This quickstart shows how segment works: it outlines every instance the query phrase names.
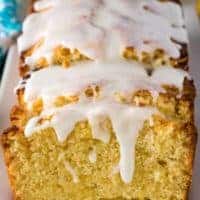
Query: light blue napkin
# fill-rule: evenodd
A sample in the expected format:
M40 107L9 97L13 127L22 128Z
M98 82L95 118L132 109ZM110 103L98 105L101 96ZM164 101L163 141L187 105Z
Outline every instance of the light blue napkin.
M8 44L7 46L9 40L11 41L13 37L15 37L21 30L22 25L20 19L19 15L19 11L20 5L18 0L18 2L15 0L0 0L0 65L1 67L3 63L3 59L8 48Z
M15 0L0 0L0 29L1 37L9 37L14 35L18 33L21 29L21 22L19 21L18 10L19 6Z

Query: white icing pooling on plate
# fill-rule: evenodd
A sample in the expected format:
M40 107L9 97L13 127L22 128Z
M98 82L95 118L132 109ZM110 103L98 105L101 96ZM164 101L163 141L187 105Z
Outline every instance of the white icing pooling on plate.
M79 49L84 55L97 60L119 57L120 51L126 47L134 46L139 52L143 51L150 52L158 48L163 49L170 56L175 58L179 57L180 46L170 40L173 39L179 42L188 43L186 29L182 27L184 24L181 7L177 4L172 2L160 2L156 0L89 0L85 1L81 0L58 0L54 1L50 0L44 0L36 3L34 8L38 11L47 8L45 11L31 14L25 21L23 27L23 33L18 42L19 51L21 52L29 48L42 38L44 38L44 42L31 56L26 58L26 63L30 65L34 64L38 58L45 57L50 60L53 50L56 46L61 45L73 49Z
M106 129L100 127L102 117L109 117L110 120L120 146L120 174L125 183L131 182L134 170L134 155L136 139L140 129L142 128L145 120L149 119L152 115L157 113L157 109L150 107L136 107L130 104L123 104L115 101L113 97L115 92L130 93L138 90L147 89L156 97L162 89L161 84L174 85L182 91L184 77L190 77L187 73L181 70L166 66L155 69L152 75L148 76L144 68L137 63L120 60L113 62L103 62L99 63L93 62L89 62L66 69L54 66L32 73L31 77L27 81L25 88L25 102L30 103L39 98L42 98L44 102L44 110L40 116L30 119L25 128L25 135L28 137L34 133L48 127L53 127L57 136L59 141L64 141L74 128L76 123L87 119L92 129L93 137L104 142L109 142L109 134ZM67 105L60 108L55 108L52 103L55 98L61 95L79 94L82 89L91 84L100 85L100 96L96 99L80 98L79 102ZM52 118L40 124L41 119L45 119L52 115Z

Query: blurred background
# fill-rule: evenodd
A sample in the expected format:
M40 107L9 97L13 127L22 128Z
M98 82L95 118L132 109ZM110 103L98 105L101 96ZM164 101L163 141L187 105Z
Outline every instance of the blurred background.
M15 40L21 31L22 26L22 22L27 12L28 5L29 1L27 0L0 0L0 77L2 76L3 68L4 66L7 53L10 46L12 44L16 41Z
M189 33L189 38L190 42L189 47L189 56L190 56L189 60L190 72L195 82L196 89L197 95L195 103L196 109L195 117L198 135L200 132L200 20L199 22L200 16L200 0L184 0L182 1L184 8L184 12L186 23L187 28ZM189 200L199 200L200 198L200 137L198 137L198 140L196 152L195 162L193 174L193 180Z

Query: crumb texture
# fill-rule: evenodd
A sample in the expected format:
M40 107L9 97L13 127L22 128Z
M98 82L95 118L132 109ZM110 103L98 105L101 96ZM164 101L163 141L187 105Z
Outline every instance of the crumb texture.
M47 129L38 133L27 139L20 130L11 130L8 135L4 135L3 140L8 169L12 185L15 191L16 199L29 200L33 200L37 199L44 200L50 199L63 200L69 199L73 200L80 199L127 199L172 200L170 199L179 200L186 199L186 195L190 184L192 161L193 148L190 148L194 145L193 128L190 124L184 123L180 123L175 120L164 120L160 118L154 120L154 124L153 128L147 121L139 135L136 146L136 164L134 178L130 184L125 184L121 179L117 167L119 159L119 145L111 130L111 141L107 144L92 138L91 129L87 122L78 123L67 141L60 144L57 139L55 133L52 129ZM96 154L96 162L91 162L87 156L94 147ZM73 170L74 175L66 165L67 162ZM78 178L74 183L74 176Z

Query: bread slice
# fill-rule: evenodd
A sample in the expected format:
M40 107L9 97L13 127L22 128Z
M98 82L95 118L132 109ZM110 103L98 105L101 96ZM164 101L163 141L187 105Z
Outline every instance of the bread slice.
M192 169L196 140L196 132L193 122L193 106L194 90L190 81L187 85L185 82L184 96L178 100L172 94L161 94L158 100L157 104L160 110L166 117L154 116L153 122L146 121L140 131L136 146L136 162L134 178L131 183L126 184L122 181L117 167L120 156L119 145L111 127L110 121L108 121L106 126L110 129L111 138L108 144L103 143L102 141L96 140L92 137L91 128L87 121L78 122L66 141L60 143L57 139L55 132L52 128L45 129L34 134L27 139L24 135L22 125L26 120L23 116L27 116L26 111L17 107L13 110L12 117L13 126L4 132L1 138L4 150L5 160L8 168L8 172L15 199L26 199L30 200L35 199L55 199L59 200L72 199L155 199L163 200L180 199L186 200L190 186L191 181ZM140 94L140 101L144 104L145 94Z
M130 184L124 184L121 179L117 167L119 160L119 146L113 134L108 145L93 139L91 135L91 129L87 122L78 123L70 135L69 139L63 143L59 143L52 129L46 129L33 135L31 138L25 138L23 132L18 128L14 126L6 131L2 138L6 162L12 188L16 199L29 200L39 199L43 200L90 199L157 199L162 200L181 199L186 200L188 193L191 181L193 157L196 140L194 128L190 123L181 123L174 120L164 120L159 118L154 120L155 125L152 127L146 122L140 133L136 146L136 165L135 174L133 180ZM95 148L96 158L95 162L91 162L89 155Z

